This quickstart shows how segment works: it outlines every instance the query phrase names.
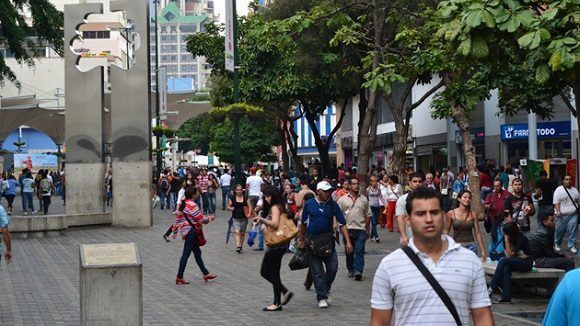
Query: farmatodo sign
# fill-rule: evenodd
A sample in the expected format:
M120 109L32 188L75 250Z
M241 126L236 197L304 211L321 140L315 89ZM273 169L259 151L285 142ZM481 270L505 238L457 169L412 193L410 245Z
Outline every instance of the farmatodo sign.
M569 138L571 133L571 125L570 121L556 121L554 122L542 122L537 124L537 135L538 139ZM528 124L506 124L501 126L501 137L502 141L519 140L528 139L529 133Z

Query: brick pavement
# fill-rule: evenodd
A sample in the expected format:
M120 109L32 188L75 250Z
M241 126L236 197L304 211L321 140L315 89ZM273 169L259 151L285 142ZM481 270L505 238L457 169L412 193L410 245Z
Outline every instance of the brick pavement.
M154 226L150 228L136 228L98 227L69 229L63 236L34 239L14 239L14 258L13 264L7 265L3 262L0 271L0 325L79 325L79 244L92 243L134 242L138 245L143 264L144 318L146 325L281 325L290 323L300 325L367 325L371 313L369 301L373 274L383 256L397 247L396 233L387 233L381 229L382 240L379 244L368 242L366 264L363 282L357 282L347 278L343 254L339 255L339 271L332 292L330 309L322 310L317 308L314 291L305 291L302 285L306 271L292 272L286 267L291 255L284 256L282 271L282 279L285 285L295 293L294 300L279 313L263 313L260 308L272 302L272 292L270 284L260 277L259 270L263 253L245 249L242 255L235 254L233 241L225 247L226 212L218 210L217 220L205 228L208 243L203 249L203 256L209 271L219 275L218 279L205 284L192 256L184 277L193 282L188 286L175 286L174 281L182 248L181 239L165 243L160 237L172 220L169 211L156 209L154 213ZM519 312L542 312L547 302L547 298L529 293L515 295L513 304L493 307L496 323L500 325L526 324L526 320L509 318L504 313Z

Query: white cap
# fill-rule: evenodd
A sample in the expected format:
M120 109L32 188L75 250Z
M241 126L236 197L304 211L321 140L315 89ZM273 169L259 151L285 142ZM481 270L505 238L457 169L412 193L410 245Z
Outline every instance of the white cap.
M325 181L322 181L317 184L317 190L320 190L327 191L331 189L332 189L332 187L329 182Z

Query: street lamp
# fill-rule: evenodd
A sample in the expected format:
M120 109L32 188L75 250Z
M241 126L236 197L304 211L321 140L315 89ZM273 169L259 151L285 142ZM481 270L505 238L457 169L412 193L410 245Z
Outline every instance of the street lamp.
M160 115L160 108L159 85L159 47L158 24L158 10L159 0L152 0L155 7L154 13L155 39L155 67L156 75L155 73L156 81L156 126L161 126ZM161 174L162 164L162 160L160 150L160 139L158 136L156 139L156 148L158 149L156 152L156 156L157 178Z

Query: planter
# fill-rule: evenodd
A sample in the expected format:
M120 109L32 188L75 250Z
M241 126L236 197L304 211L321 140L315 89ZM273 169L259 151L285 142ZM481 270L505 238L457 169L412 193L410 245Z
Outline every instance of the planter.
M153 135L155 135L157 137L161 137L164 133L164 131L162 127L154 127L152 131Z
M247 113L247 116L252 120L258 120L262 118L263 114L264 113L260 112L251 111Z
M217 123L223 123L225 120L227 115L219 113L215 113L211 115L212 119Z

